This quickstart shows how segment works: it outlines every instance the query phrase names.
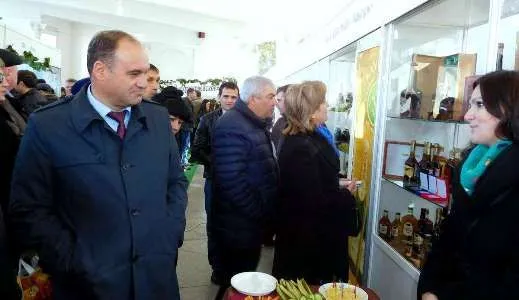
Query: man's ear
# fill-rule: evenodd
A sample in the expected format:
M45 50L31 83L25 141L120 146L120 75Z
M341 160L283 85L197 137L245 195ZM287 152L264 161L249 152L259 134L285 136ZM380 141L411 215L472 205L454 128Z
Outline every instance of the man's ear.
M107 75L108 69L108 67L104 62L100 61L96 61L93 66L92 71L92 77L96 78L97 80L101 80L101 81L105 79Z

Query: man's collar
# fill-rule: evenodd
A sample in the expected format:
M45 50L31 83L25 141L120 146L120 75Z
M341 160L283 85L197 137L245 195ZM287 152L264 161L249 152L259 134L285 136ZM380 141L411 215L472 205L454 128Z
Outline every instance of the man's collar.
M92 92L92 89L90 84L87 89L87 97L94 108L100 115L104 117L105 116L112 111L112 109L103 103L97 98L96 98ZM128 107L123 110L125 110L129 113L131 113L132 112L131 107Z
M267 119L262 119L255 114L248 106L247 103L246 103L241 100L237 100L233 108L241 113L259 127L266 128L269 124L269 120Z
M92 121L97 120L104 121L103 117L98 113L90 103L87 93L89 86L84 86L79 93L74 96L71 100L72 110L71 108L72 119L78 131L81 132L85 130L89 126ZM138 120L146 126L147 126L146 121L147 116L145 112L142 108L142 103L131 107L131 113L130 124L134 120Z

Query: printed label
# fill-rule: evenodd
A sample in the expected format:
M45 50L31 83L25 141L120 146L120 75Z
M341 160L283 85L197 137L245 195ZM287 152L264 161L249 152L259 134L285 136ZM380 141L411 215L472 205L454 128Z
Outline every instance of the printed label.
M379 234L383 235L387 235L388 230L387 225L381 224L379 226Z
M407 180L411 180L409 179L413 178L414 174L414 168L410 166L406 165L405 164L404 171L404 178Z
M398 226L393 226L392 229L392 235L395 239L396 238L399 236L398 230Z
M421 246L423 243L423 238L418 234L414 234L414 244L418 246Z
M412 237L413 235L413 225L410 223L404 223L403 230L403 235L407 237Z

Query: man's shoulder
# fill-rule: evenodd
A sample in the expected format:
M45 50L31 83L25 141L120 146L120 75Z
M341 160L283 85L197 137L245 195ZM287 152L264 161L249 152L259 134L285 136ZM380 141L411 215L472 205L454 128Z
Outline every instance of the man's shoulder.
M217 110L212 111L208 113L201 117L201 119L209 120L214 119L218 119L220 117L221 113L221 109L217 109Z
M43 115L55 113L58 113L66 111L70 108L71 101L75 98L72 96L68 96L36 109L32 114Z
M161 104L157 102L150 100L143 99L140 104L143 110L144 110L148 113L163 115L166 114L167 116L167 111L165 107Z

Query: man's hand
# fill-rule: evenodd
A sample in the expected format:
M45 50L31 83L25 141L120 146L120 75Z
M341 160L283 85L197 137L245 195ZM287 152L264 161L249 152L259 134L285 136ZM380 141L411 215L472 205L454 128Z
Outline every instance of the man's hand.
M422 300L438 300L437 296L433 294L428 292L429 293L422 294Z

